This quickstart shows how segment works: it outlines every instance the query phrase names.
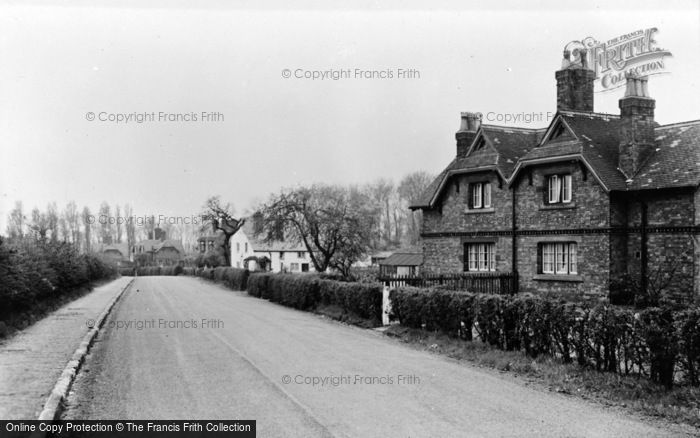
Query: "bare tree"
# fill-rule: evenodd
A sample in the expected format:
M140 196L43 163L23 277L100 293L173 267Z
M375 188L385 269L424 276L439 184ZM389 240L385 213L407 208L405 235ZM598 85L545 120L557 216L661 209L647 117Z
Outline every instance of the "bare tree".
M50 238L52 242L56 242L58 240L59 228L59 218L57 204L53 202L48 204L47 208L46 217L46 223L48 230L50 233Z
M124 215L126 219L125 226L127 244L130 251L135 244L136 234L136 228L135 220L132 207L128 203L124 207Z
M115 207L115 217L116 221L115 228L115 242L117 243L121 243L122 241L122 232L123 234L122 222L120 222L124 219L121 217L121 210L119 205L117 204Z
M404 207L408 217L407 223L408 227L409 244L416 244L420 239L420 232L419 225L421 222L421 210L413 211L408 210L409 206L417 203L424 192L431 183L434 177L426 172L422 171L407 174L401 181L398 188L398 192L400 197L404 203Z
M14 209L11 210L8 218L7 233L10 238L15 239L20 239L24 237L24 231L26 222L26 218L23 211L23 205L21 201L16 201Z
M100 206L99 212L97 217L97 221L99 232L99 241L100 243L108 245L113 243L113 229L112 216L111 209L108 202L104 201Z
M221 240L221 245L224 255L226 266L231 266L230 239L245 223L245 219L236 219L234 216L234 208L230 203L222 204L219 196L212 196L205 202L203 217L205 221L205 225L210 225L215 233L220 230L225 237Z
M82 217L83 224L84 230L83 234L84 238L84 248L85 252L90 252L92 248L91 242L92 236L92 225L95 219L92 215L90 211L89 207L85 206L83 210Z
M64 211L63 216L67 225L70 235L70 241L75 244L79 246L80 238L80 215L76 204L74 201L70 201L66 206Z

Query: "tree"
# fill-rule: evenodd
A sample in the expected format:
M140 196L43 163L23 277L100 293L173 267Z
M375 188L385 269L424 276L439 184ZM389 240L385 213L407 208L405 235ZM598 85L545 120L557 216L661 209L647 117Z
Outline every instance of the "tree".
M99 239L100 243L107 245L111 244L113 240L112 224L112 220L111 210L109 205L106 201L101 204L99 211L98 217L99 231Z
M32 210L32 220L29 228L33 231L35 239L45 241L49 230L49 221L46 214L42 213L37 207Z
M84 248L86 253L91 251L92 225L95 219L92 215L89 208L86 205L83 210L82 216L84 229L83 236L84 234L84 244L85 244Z
M65 219L70 235L70 241L75 244L79 246L80 238L80 215L76 204L73 200L67 204L63 215Z
M122 222L120 222L124 219L121 217L121 211L119 205L117 204L115 208L116 229L115 230L115 242L117 243L121 243L122 241Z
M129 203L124 206L124 215L126 219L125 227L127 244L130 251L135 244L136 234L135 223L135 219L133 215L133 210Z
M336 269L347 277L352 264L366 254L369 248L369 232L373 215L366 209L367 199L359 191L341 187L317 184L310 187L302 187L282 192L278 195L273 195L262 208L262 233L267 240L291 239L304 244L317 271L324 272L330 268Z
M48 204L47 208L46 217L46 225L50 234L51 241L54 243L58 241L59 227L59 218L57 204L53 202Z
M224 253L226 266L231 266L230 239L245 223L245 219L236 219L234 216L234 208L230 203L222 204L219 196L213 196L208 199L205 204L202 216L204 219L204 225L210 225L215 233L220 230L225 237L221 240L221 247Z
M26 218L23 211L23 205L21 201L16 201L14 209L10 211L8 219L7 232L8 236L12 239L20 239L24 237L24 230L26 222Z
M400 197L405 204L405 208L417 203L422 195L435 177L423 171L418 171L406 175L401 181L398 188L398 192ZM409 244L416 244L420 239L421 210L414 211L406 210L408 215L408 224Z

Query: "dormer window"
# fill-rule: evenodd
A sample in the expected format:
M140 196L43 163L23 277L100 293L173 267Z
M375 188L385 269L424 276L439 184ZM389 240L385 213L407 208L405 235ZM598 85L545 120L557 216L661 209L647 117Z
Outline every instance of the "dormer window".
M470 193L471 197L470 208L474 209L491 208L492 204L491 199L491 184L488 182L481 182L477 183L471 183L471 191Z
M548 204L565 203L570 203L572 200L572 178L571 174L562 174L558 175L552 175L548 176Z
M486 143L484 138L482 137L480 137L474 147L474 151L478 151L484 148Z

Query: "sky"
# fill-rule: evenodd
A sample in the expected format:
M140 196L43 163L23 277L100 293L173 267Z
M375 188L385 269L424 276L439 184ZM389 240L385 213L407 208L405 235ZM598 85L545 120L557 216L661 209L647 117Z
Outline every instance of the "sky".
M0 234L5 232L8 213L19 199L27 210L55 201L61 210L70 200L96 211L102 201L132 205L135 213L186 217L199 213L206 198L218 194L241 214L283 187L312 183L362 184L381 178L397 180L414 170L438 174L453 159L461 110L494 114L543 113L541 120L506 124L533 128L546 127L556 107L554 72L560 68L564 45L589 36L602 41L640 29L657 27L656 44L673 54L665 59L667 73L650 77L649 92L656 101L656 120L662 124L700 119L700 7L697 1L573 2L564 7L558 2L353 2L300 2L128 1L0 2ZM595 111L616 114L625 88L595 94ZM339 80L303 77L328 70L350 72ZM137 124L136 116L154 118ZM215 113L207 121L202 113Z

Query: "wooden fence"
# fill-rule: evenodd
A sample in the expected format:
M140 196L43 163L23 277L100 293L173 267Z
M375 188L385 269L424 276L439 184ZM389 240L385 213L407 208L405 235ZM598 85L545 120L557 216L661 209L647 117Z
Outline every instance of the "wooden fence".
M405 286L424 287L441 287L452 290L460 290L478 293L503 294L510 295L518 293L518 280L517 273L509 272L485 272L480 273L440 274L424 274L416 276L404 275L379 276L379 279L384 285L392 288Z

